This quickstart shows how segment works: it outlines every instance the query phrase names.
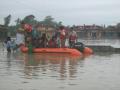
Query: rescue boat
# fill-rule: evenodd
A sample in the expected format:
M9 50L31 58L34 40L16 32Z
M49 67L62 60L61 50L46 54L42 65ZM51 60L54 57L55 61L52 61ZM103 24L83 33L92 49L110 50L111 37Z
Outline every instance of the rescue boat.
M87 47L82 43L80 42L76 42L78 43L75 43L74 49L75 48L81 52L85 55L85 54L88 55L93 54L93 50L91 48Z
M73 55L77 56L81 56L82 54L79 50L71 48L34 48L33 50L32 48L32 53L61 53ZM24 53L28 53L29 51L28 47L23 46L22 48L21 46L21 51Z
M81 42L77 42L73 48L67 48L69 47L63 48L33 48L31 52L30 49L27 47L23 46L20 48L23 53L30 53L28 52L37 53L60 53L74 55L76 56L87 55L93 54L93 50L91 48L87 47L82 43Z

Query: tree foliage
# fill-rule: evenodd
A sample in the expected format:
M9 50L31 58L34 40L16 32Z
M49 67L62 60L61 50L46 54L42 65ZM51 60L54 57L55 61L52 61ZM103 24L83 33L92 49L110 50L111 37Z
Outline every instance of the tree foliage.
M34 25L38 22L35 20L35 16L33 15L29 15L27 16L22 20L23 22L31 25Z
M42 24L50 27L54 27L55 28L60 26L61 24L62 26L62 22L57 22L53 20L55 19L51 16L47 16L42 20L44 21L39 22Z
M16 31L21 25L20 26L21 22L23 22L34 26L35 25L39 25L37 24L43 25L49 27L58 28L58 27L63 25L61 21L58 22L54 20L55 19L51 16L46 16L43 20L39 21L35 20L35 16L31 14L32 15L28 15L26 16L22 19L18 18L15 20L16 24L17 25L9 26L9 28L8 32L12 33L12 35L15 35ZM8 26L10 22L11 18L11 15L7 15L9 16L5 17L4 21L5 19L5 25Z
M8 15L8 16L4 18L4 25L7 26L9 25L11 19L11 15Z
M16 21L15 19L16 25L19 25L21 21L20 17L19 19L18 17Z

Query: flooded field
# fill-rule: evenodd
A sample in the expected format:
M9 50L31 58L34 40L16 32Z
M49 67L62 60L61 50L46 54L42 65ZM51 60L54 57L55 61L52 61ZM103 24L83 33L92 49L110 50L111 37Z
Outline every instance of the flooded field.
M73 57L68 55L62 54L34 54L30 55L26 54L23 54L19 52L11 53L7 53L1 46L0 49L0 90L120 90L120 54L112 53L103 53L105 52L99 53L94 53L93 55L87 56ZM87 42L89 41L85 41L83 42Z

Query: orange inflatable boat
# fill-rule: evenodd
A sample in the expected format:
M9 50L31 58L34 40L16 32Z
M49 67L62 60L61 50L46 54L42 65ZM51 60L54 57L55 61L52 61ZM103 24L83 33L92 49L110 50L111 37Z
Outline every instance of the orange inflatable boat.
M35 48L31 51L34 53L63 53L77 56L81 56L82 54L79 50L71 48ZM22 48L21 46L21 50L24 54L25 53L29 52L29 49L28 48L23 46Z
M93 54L93 50L91 48L87 47L82 43L81 42L77 42L74 47L75 48L81 52L85 55L85 54L88 55Z
M22 46L20 47L22 48L20 48L23 53L57 53L68 54L78 56L84 55L88 55L93 54L93 50L91 48L87 47L85 47L85 45L83 43L79 42L77 42L73 48L40 48L28 49L28 47Z
M88 47L84 47L83 52L81 53L85 54L89 54L87 55L92 54L93 54L93 50L92 49Z

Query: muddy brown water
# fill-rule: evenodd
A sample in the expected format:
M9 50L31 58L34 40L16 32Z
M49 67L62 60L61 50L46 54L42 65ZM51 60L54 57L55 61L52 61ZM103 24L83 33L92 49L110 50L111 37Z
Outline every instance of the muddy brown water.
M78 57L73 57L68 55L62 54L31 54L33 55L24 54L20 53L22 52L8 53L1 47L0 48L0 90L120 90L120 54L110 53L103 53L105 52L99 53L94 53L93 55Z

